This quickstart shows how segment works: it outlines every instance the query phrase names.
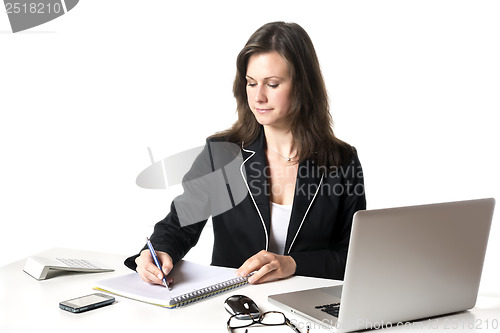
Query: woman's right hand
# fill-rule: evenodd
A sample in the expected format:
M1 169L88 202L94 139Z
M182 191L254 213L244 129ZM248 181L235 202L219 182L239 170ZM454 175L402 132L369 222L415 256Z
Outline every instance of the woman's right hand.
M166 252L156 251L156 254L161 265L162 265L163 275L160 270L155 264L148 248L140 252L140 256L135 259L137 266L136 270L142 279L147 282L153 284L163 284L162 279L164 274L167 279L168 284L173 283L173 278L167 276L170 272L173 266L172 258Z

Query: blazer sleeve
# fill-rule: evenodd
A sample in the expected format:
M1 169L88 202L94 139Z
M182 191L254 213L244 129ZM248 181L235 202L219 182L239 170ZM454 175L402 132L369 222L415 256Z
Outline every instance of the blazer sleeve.
M174 199L171 205L169 214L155 225L154 230L150 238L150 240L156 250L168 253L171 257L174 264L183 258L187 253L198 241L202 231L210 215L210 180L208 178L213 171L213 161L211 161L211 156L208 141L202 152L198 155L190 169L182 179L183 193ZM126 259L124 264L132 270L136 270L137 266L135 260L140 254L142 250L147 249L147 244L136 254Z
M364 181L361 165L356 152L351 163L344 165L343 168L349 165L355 168L355 172L344 172L343 185L345 190L339 201L339 210L337 216L337 222L336 235L332 235L332 241L329 248L311 251L295 252L289 253L297 264L295 275L302 275L343 280L344 276L352 224L353 217L356 211L366 209L366 205Z

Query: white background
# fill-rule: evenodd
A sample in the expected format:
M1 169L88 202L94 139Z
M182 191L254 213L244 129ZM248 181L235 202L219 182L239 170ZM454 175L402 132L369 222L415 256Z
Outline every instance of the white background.
M235 103L231 92L237 54L252 32L265 23L277 20L298 22L308 31L316 47L330 95L336 134L357 148L365 173L368 208L375 208L499 196L498 122L495 114L500 111L500 2L496 1L259 1L238 1L83 0L67 14L51 22L21 33L12 34L6 13L0 12L0 266L49 248L59 246L133 255L141 248L153 225L168 213L170 201L179 189L145 190L135 186L135 176L150 164L147 147L151 147L156 160L202 144L205 137L230 126L235 119ZM495 214L480 292L500 294L497 263L500 252L500 220ZM199 245L189 256L196 261L210 262L211 232L205 232Z

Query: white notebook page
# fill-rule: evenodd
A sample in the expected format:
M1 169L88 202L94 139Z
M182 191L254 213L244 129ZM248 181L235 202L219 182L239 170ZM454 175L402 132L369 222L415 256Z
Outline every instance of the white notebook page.
M143 281L135 271L128 274L104 280L97 282L96 289L141 301L162 306L171 306L170 301L175 298L182 295L189 294L195 291L219 284L223 282L238 278L235 274L236 269L222 267L203 265L187 261L181 261L177 263L169 276L174 277L174 283L171 284L171 291L162 285L153 285Z

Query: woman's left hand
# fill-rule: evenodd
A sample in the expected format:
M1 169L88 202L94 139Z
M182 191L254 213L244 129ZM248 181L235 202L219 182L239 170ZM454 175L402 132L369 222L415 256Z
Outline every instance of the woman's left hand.
M249 283L258 283L285 278L294 274L296 270L296 264L294 260L291 256L278 255L264 250L262 250L245 261L245 263L238 269L236 274L239 276L246 276L250 273L256 271L248 280Z

